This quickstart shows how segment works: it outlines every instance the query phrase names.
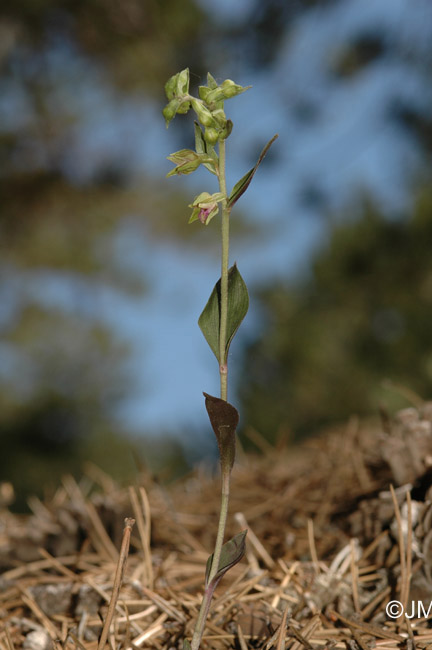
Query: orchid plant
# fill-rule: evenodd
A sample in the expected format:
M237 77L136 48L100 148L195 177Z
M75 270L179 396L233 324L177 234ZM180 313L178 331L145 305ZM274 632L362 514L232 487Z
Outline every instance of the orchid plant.
M248 187L257 169L277 135L272 138L263 149L254 167L241 178L228 194L226 179L226 140L232 131L233 123L226 116L223 102L248 90L250 86L244 87L228 79L219 84L209 72L206 86L199 86L198 97L191 96L189 89L190 83L189 69L185 69L170 78L164 87L169 102L163 110L167 128L176 114L185 114L191 109L195 112L197 119L194 123L195 139L195 149L182 149L167 157L175 166L167 175L172 176L192 173L201 165L218 178L218 191L211 193L204 191L197 195L189 206L192 210L189 223L197 221L206 226L220 213L221 217L221 276L216 284L198 321L199 326L218 362L220 381L220 398L204 393L206 409L218 443L221 469L221 507L214 551L207 561L204 595L191 642L184 640L183 650L198 650L200 645L215 588L226 572L241 560L245 551L246 529L224 543L225 530L228 511L231 473L235 458L235 439L239 416L237 409L227 401L228 385L228 353L231 342L248 310L249 300L247 287L236 265L229 267L230 217L232 208Z

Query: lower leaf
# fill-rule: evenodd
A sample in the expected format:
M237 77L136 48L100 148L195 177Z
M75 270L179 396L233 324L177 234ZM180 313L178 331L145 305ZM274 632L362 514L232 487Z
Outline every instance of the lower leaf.
M245 542L247 531L246 529L233 537L222 546L218 569L211 582L213 589L226 572L240 561L244 555L246 547ZM206 567L206 573L205 582L207 587L213 560L213 553L208 559Z

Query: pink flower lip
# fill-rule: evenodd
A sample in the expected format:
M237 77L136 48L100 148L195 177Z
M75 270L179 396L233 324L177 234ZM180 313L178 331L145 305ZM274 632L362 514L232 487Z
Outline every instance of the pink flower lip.
M199 219L202 224L205 224L208 217L213 208L213 205L212 207L202 208L201 208L199 213L198 216Z

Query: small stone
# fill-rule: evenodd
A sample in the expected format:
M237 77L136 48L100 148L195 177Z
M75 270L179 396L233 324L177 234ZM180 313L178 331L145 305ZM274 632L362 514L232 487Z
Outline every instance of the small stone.
M23 648L26 650L52 650L53 644L51 639L48 633L45 630L41 629L39 630L35 630L28 633L23 643Z

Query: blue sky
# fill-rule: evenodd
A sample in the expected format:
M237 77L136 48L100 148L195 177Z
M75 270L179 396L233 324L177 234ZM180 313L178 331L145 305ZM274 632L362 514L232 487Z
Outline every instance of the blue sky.
M277 131L280 135L274 146L274 159L263 164L242 201L241 208L252 219L266 224L268 236L265 240L231 249L231 261L236 260L250 288L275 276L291 277L301 269L307 270L310 253L327 236L327 221L317 208L302 201L302 190L310 184L325 196L329 212L340 210L358 193L368 190L388 212L401 212L410 202L410 180L422 163L415 141L390 119L390 107L395 97L425 109L431 97L420 72L390 56L345 82L337 81L331 71L332 56L358 33L359 29L382 24L390 41L421 51L425 39L432 37L431 9L426 2L411 3L401 0L348 0L329 9L306 12L292 34L287 38L272 69L259 74L246 70L236 81L254 86L251 90L226 104L226 109L236 125L229 141L229 175L232 184L254 163L250 158L251 144L264 143ZM179 417L182 422L207 427L200 391L218 394L218 366L195 323L218 276L218 261L198 252L186 251L168 244L148 244L144 250L147 265L159 279L158 268L164 268L163 279L156 281L150 296L137 307L137 322L141 322L142 344L138 343L134 364L142 382L142 397L130 398L126 416L135 427L176 430ZM230 362L233 367L242 338L252 332L259 316L253 308L232 346ZM155 124L153 134L168 154L176 148L174 140L167 139L162 124ZM316 121L303 120L298 107L306 104L320 112ZM186 180L191 186L191 195L207 187L195 186L193 175ZM219 9L228 12L233 3L218 3ZM251 4L245 1L238 4L246 11Z
M235 67L235 82L254 87L226 104L226 112L236 125L228 143L228 179L231 186L253 165L256 152L277 132L280 136L239 205L248 218L266 228L259 241L236 242L231 251L231 262L236 261L250 289L275 277L289 278L308 269L311 252L327 239L329 218L368 191L388 212L397 215L409 206L411 181L424 162L415 140L392 119L391 109L397 99L427 111L432 93L420 64L432 39L432 6L429 0L344 0L321 10L319 6L302 14L284 41L273 65L264 71ZM151 287L144 297L127 298L108 288L98 293L97 316L106 319L134 350L128 366L135 383L119 414L120 420L136 433L180 432L187 427L209 429L201 391L218 395L219 383L217 364L197 326L198 317L219 275L219 260L208 252L154 239L143 223L137 224L136 215L126 215L115 241L113 253L137 270ZM166 130L159 105L141 96L120 97L100 72L78 57L61 59L57 49L51 73L61 75L64 64L75 66L76 87L60 86L52 102L79 104L79 112L89 116L72 128L63 167L79 183L115 151L120 153L138 181L141 175L162 179L172 166L165 157L178 148L175 129ZM349 79L340 80L333 74L333 61L360 32L373 32L378 26L384 30L389 53ZM66 311L75 280L68 276L33 273L16 278L30 296L46 303L61 304ZM220 20L243 21L254 5L248 0L200 0ZM191 198L202 190L215 191L214 177L200 175L166 180L168 190L173 182L189 189ZM231 348L230 363L234 368L243 338L252 334L260 319L253 302L250 311ZM15 96L15 106L0 107L13 127L26 120L25 100ZM81 292L94 296L94 286L82 285ZM322 197L325 208L309 199L315 195ZM404 59L393 55L402 48L408 53ZM229 66L218 75L234 76ZM234 385L229 399L235 403ZM216 219L211 223L217 237Z

